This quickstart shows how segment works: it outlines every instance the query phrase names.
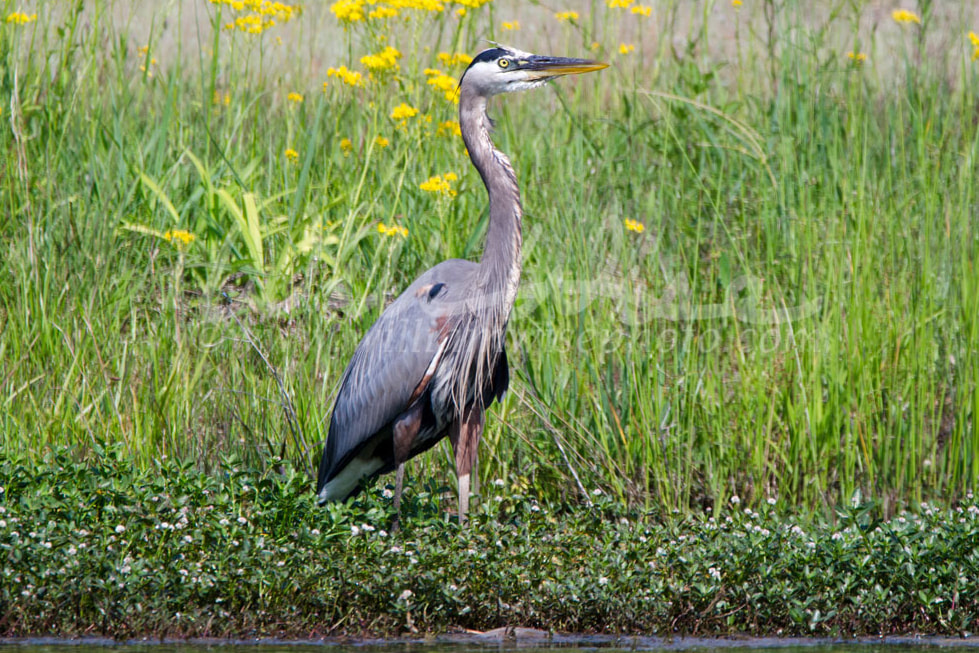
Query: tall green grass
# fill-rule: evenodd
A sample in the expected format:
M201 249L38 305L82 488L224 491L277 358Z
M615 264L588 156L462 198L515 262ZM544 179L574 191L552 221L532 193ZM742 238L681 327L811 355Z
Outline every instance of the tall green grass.
M953 499L976 484L979 339L976 257L978 64L961 26L976 18L968 7L922 6L922 25L899 25L860 2L825 3L813 11L788 1L735 9L723 2L667 3L647 19L597 2L579 7L579 21L559 24L543 7L510 4L392 21L388 27L340 26L321 5L257 37L222 30L216 6L185 0L166 18L144 6L104 2L40 7L36 23L0 25L0 207L0 420L4 452L41 454L68 445L81 459L103 443L121 443L137 466L163 456L193 459L207 469L228 452L265 467L284 455L311 471L323 443L337 382L355 345L388 301L424 269L447 257L478 258L486 222L485 194L457 139L433 134L455 109L425 84L424 68L440 67L435 52L478 51L487 36L531 50L606 59L609 71L493 102L497 143L513 160L525 194L524 287L508 335L513 389L489 419L479 470L484 480L505 477L544 496L585 502L596 488L656 512L776 496L807 509L823 509L861 495L879 498L887 509L926 499ZM386 42L402 50L401 69L362 89L349 89L326 74L327 66L361 68L359 58ZM451 457L446 447L412 463L412 475L451 479ZM455 199L435 198L418 183L451 170L460 175ZM416 117L401 131L387 115L402 100L433 116L431 125ZM405 225L407 239L378 234L377 223ZM197 236L186 248L162 236L177 228ZM503 33L499 22L516 18L523 30ZM625 230L626 217L644 223L643 233ZM845 56L850 49L869 54L861 65Z

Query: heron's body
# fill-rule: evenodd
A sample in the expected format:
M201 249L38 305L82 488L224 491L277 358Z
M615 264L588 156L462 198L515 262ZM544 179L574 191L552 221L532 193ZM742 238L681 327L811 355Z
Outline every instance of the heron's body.
M507 390L509 373L504 343L507 324L516 297L521 268L522 209L516 177L507 157L492 145L486 98L499 93L538 87L551 77L605 68L604 64L575 59L543 57L506 48L495 48L477 55L460 81L460 129L471 158L487 189L489 200L489 225L483 255L479 263L456 259L445 261L426 271L387 308L361 341L345 372L337 398L320 467L317 492L320 503L343 499L356 492L363 480L397 468L395 507L400 505L404 463L448 435L453 445L459 482L460 520L464 519L468 504L469 480L482 430L484 409Z
M453 384L449 365L444 363L457 355L449 336L451 329L461 322L468 291L478 283L479 263L452 258L424 272L386 309L361 342L348 365L335 406L319 474L320 501L341 500L356 491L362 479L391 471L396 468L393 441L393 424L413 404L421 407L419 430L410 449L409 458L423 452L444 438L458 411L452 397ZM485 407L507 389L509 375L506 355L501 342L490 382L484 386L481 398ZM352 388L369 388L369 392L347 392L348 385ZM360 447L349 447L349 440L359 441ZM472 404L476 394L470 391L467 403Z

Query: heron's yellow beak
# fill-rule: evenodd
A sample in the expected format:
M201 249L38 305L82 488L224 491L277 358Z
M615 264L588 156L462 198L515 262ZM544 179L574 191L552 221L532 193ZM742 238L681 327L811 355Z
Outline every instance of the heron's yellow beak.
M544 79L573 74L578 74L601 70L607 68L609 64L583 59L545 56L534 55L525 60L519 62L519 70L526 70L532 80Z

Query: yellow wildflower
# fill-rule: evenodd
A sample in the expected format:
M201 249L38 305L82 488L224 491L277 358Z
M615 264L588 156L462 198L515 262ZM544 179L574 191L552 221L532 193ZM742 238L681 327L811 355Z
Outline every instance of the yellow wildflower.
M561 12L555 13L555 17L558 21L565 22L567 21L576 22L579 20L579 14L575 11L565 11Z
M650 6L636 5L631 8L631 14L638 15L644 17L650 17L652 12L652 7Z
M381 6L369 12L368 18L373 20L378 19L382 19L380 20L396 17L398 14L398 9L386 6Z
M433 13L441 13L444 9L444 3L440 0L388 0L389 4L402 6L406 8Z
M346 84L353 87L363 86L363 78L362 73L350 70L345 66L341 66L337 68L330 67L327 71L327 77L336 77ZM324 88L327 86L324 83Z
M447 75L436 69L425 69L424 74L428 77L427 84L442 92L446 100L454 103L458 103L458 86L454 77Z
M904 24L909 23L915 23L920 25L921 23L920 17L916 14L908 10L902 9L892 11L892 17L894 21Z
M486 4L487 4L493 0L454 0L455 4L470 8L477 9Z
M519 30L520 26L519 21L515 21L509 22L502 22L502 30L512 31Z
M297 151L291 148L287 148L284 152L286 159L290 162L294 163L298 161L299 155Z
M635 51L635 45L622 43L619 47L619 53L623 55L629 54Z
M454 120L447 120L439 123L437 134L440 136L445 135L459 137L461 136L461 128L459 122Z
M401 120L403 121L415 116L419 113L417 109L405 103L401 103L393 109L390 115L391 119L396 120Z
M339 21L346 23L358 22L364 20L364 4L363 0L340 0L333 3L330 8Z
M403 238L407 237L408 233L407 228L401 226L395 225L388 226L383 223L379 223L377 228L379 233L385 236L391 237L392 236L399 236Z
M196 238L195 234L185 230L176 229L178 230L168 230L163 234L163 238L174 245L178 250L182 251L188 247Z
M353 146L352 141L348 138L343 138L340 142L340 146L341 150L345 156L349 155L353 151Z
M634 0L606 0L607 6L610 8L627 8L631 6L634 2Z
M388 139L382 136L377 136L374 141L374 142L378 147L383 148L388 147L390 143Z
M866 53L860 52L849 51L846 56L856 65L862 64L866 61L867 57Z
M450 54L446 52L441 52L436 56L442 64L448 67L459 65L467 65L471 63L472 57L465 53L460 53Z
M626 229L637 233L643 233L645 228L644 224L635 220L630 219L626 218L624 222Z
M456 10L456 14L460 17L465 16L466 14L466 9L463 7L461 7Z
M739 9L742 5L742 0L732 0L732 5L735 9Z
M399 67L397 62L401 55L399 51L391 46L387 46L382 52L366 55L359 60L369 71L376 72L380 72L392 69L396 69Z
M288 22L300 14L302 10L299 5L291 5L275 0L208 0L213 4L226 5L235 16L233 20L224 25L225 30L237 30L249 34L260 34L278 24Z
M139 70L144 73L145 73L147 77L152 78L153 76L152 66L157 64L157 60L155 58L151 58L142 65L140 65Z
M6 16L5 22L14 24L23 25L37 20L37 13L28 14L20 12L12 12Z
M968 37L975 49L972 57L972 61L979 60L979 36L975 32L969 31Z
M219 91L214 91L213 98L213 104L220 106L230 106L230 93L225 93L222 95Z
M304 98L302 94L295 92L290 92L287 96L287 100L297 104L303 102Z
M450 172L440 176L436 175L419 184L419 188L424 191L448 197L454 197L456 192L451 186L450 182L459 179L455 173Z

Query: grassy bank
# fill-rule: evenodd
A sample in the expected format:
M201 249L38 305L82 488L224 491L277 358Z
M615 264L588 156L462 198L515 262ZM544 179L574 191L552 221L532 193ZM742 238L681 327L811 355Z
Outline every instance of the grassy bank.
M917 514L903 514L890 521L874 521L870 503L842 509L834 522L784 519L784 504L763 502L756 512L734 502L711 513L661 520L623 509L608 496L596 495L593 509L558 510L506 484L488 484L470 527L461 530L440 512L455 503L430 485L411 485L403 531L389 534L390 501L374 491L350 506L314 507L304 475L293 471L269 478L229 461L209 475L175 463L135 472L125 456L108 450L96 466L77 465L70 456L52 457L38 463L0 463L0 636L51 634L119 637L391 635L517 626L576 632L721 635L732 633L841 636L910 633L954 635L975 631L979 612L979 509L972 498L950 510L921 506Z
M609 71L495 103L500 147L511 154L526 195L525 280L509 334L514 390L489 419L480 472L546 498L582 501L597 487L624 506L665 511L723 504L735 493L755 507L768 495L816 511L847 503L856 491L879 498L887 514L925 499L959 499L978 479L979 333L976 276L978 64L964 26L979 29L970 3L922 4L916 24L861 2L824 2L815 10L792 3L659 3L646 14L597 2L576 4L576 16L506 3L401 10L393 17L348 14L319 5L281 14L254 35L233 26L242 15L231 5L186 0L162 16L141 3L1 4L10 20L0 24L0 212L0 425L4 453L39 460L52 449L68 445L78 460L97 460L104 445L121 445L134 466L149 470L161 459L193 460L203 470L232 454L257 469L279 454L307 474L318 457L338 379L355 345L389 298L422 270L447 257L478 258L486 219L485 194L455 132L452 83L487 36L532 50L608 59ZM416 478L451 479L450 458L440 449L413 464ZM424 190L426 180L449 173L451 193Z

